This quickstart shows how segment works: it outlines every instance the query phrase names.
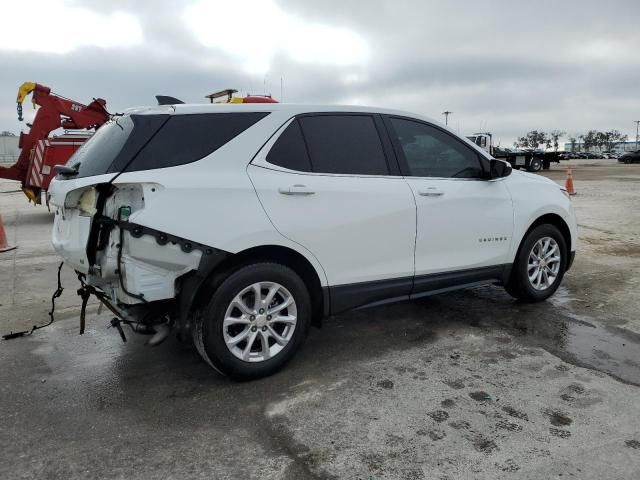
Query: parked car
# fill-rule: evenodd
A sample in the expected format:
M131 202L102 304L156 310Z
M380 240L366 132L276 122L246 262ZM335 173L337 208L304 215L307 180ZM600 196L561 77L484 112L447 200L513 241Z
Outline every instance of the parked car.
M317 324L326 315L478 285L501 283L511 295L526 302L539 302L553 295L573 261L576 247L576 220L568 193L550 179L516 170L429 118L398 111L356 107L271 104L183 105L134 109L103 126L69 161L50 185L50 204L56 213L51 240L56 251L80 274L85 290L101 299L126 325L155 337L173 329L185 341L192 340L202 357L217 370L234 378L260 378L279 370L300 347L311 324Z
M579 156L577 153L573 152L559 152L558 155L559 159L562 160L567 160L579 158Z
M627 152L623 154L618 157L618 162L621 162L627 164L636 163L640 162L640 150L636 150L638 151L631 152Z

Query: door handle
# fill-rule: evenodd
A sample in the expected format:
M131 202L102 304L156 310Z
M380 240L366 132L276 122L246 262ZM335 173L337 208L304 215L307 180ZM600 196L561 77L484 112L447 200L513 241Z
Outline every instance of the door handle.
M423 196L432 197L438 197L444 195L444 191L441 190L435 187L429 187L427 188L421 189L418 191L419 195Z
M287 195L311 195L315 193L315 192L305 185L296 184L291 186L285 187L280 187L278 190L280 194Z

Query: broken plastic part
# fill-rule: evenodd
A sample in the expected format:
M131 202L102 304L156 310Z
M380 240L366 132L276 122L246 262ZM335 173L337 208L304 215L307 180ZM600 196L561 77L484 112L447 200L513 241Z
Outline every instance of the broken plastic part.
M78 207L81 212L93 216L97 211L96 206L97 194L97 190L94 188L89 188L84 190L79 199L78 203Z

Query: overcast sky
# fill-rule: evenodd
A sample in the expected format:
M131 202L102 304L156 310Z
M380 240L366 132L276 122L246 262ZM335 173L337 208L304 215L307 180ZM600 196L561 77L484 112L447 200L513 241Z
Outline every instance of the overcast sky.
M110 0L74 1L55 0L1 1L3 23L0 34L0 129L16 132L25 127L16 120L15 95L22 81L36 81L63 95L87 104L94 97L106 98L109 111L155 103L154 94L172 95L189 102L203 102L206 94L228 87L256 94L265 90L280 98L280 78L284 81L284 101L303 103L339 103L382 106L418 112L443 121L442 111L453 111L449 125L463 134L489 130L506 146L530 129L561 129L573 134L592 129L617 129L635 139L634 120L640 119L640 2L636 0L526 1L318 0ZM29 103L24 103L27 120L34 114Z

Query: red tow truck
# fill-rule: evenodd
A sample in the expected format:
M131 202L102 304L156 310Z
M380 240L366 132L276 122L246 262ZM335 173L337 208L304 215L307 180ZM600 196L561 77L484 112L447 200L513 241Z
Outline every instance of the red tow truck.
M27 124L30 128L27 133L21 132L19 142L20 154L16 163L10 167L0 167L0 178L20 181L22 189L27 197L36 204L41 204L41 193L47 189L51 180L55 174L53 166L65 164L71 156L91 135L93 131L109 120L110 116L106 109L106 100L98 98L87 105L53 94L50 88L33 82L25 82L19 89L17 99L18 120L23 122L22 105L25 98L31 93L33 106L39 106L32 124ZM59 128L70 130L85 130L80 132L68 133L59 136L49 137L50 133Z
M25 82L19 89L17 99L18 120L23 121L23 109L22 104L28 95L32 93L32 104L39 107L32 124L27 124L30 128L27 134L21 131L19 141L20 154L16 163L10 167L0 167L0 178L21 181L22 189L28 199L36 204L41 204L42 192L46 192L52 179L56 174L53 167L57 165L64 165L77 149L90 138L95 131L112 117L106 109L106 100L98 98L87 105L66 98L51 92L51 88L32 82ZM238 91L234 89L227 89L207 96L212 102L231 103L278 103L268 95L233 96ZM185 103L175 98L161 95L156 97L159 105ZM49 134L60 128L65 129L65 134L50 137Z

